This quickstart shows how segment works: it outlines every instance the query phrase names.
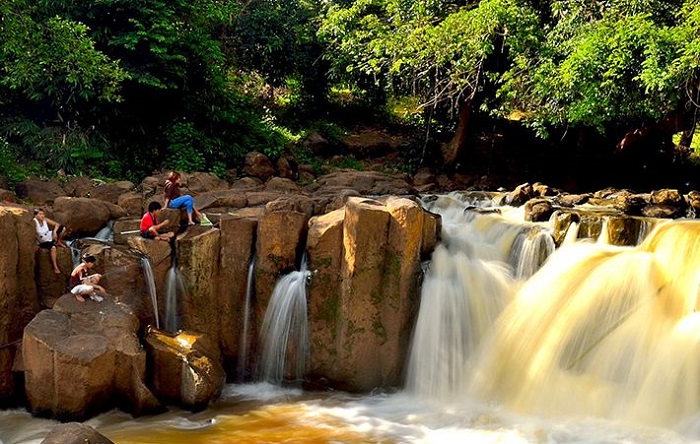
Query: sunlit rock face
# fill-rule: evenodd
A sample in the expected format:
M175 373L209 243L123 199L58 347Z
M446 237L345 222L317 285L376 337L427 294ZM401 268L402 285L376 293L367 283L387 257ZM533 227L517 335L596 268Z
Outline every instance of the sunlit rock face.
M86 419L97 413L118 407L137 414L155 411L162 406L145 385L146 356L137 336L139 321L126 305L114 302L112 297L108 295L99 303L88 299L81 303L71 294L66 294L57 301L53 309L42 311L26 326L22 344L23 358L25 366L25 385L29 410L37 416L44 416L65 421Z
M151 376L153 389L157 396L166 402L194 409L206 407L210 401L217 398L223 389L226 377L224 370L220 363L218 349L214 343L203 335L185 331L172 335L151 329L147 334L145 339L148 347L149 359L152 365L153 371Z
M347 390L358 391L370 390L375 387L398 385L403 377L402 370L416 308L416 298L419 282L421 253L425 244L433 243L438 235L425 230L425 220L429 219L428 227L438 228L439 224L413 200L405 198L372 199L350 197L344 208L311 220L308 241L309 269L314 273L309 294L311 333L311 377L327 380L331 384Z

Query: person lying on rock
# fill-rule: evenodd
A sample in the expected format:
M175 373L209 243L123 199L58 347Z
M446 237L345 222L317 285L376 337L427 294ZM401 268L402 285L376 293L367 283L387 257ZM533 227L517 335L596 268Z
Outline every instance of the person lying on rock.
M170 224L168 219L158 223L158 217L162 209L162 205L158 201L153 201L149 203L147 211L142 217L140 225L140 235L145 238L166 241L170 241L174 234L173 232L161 232L160 230Z
M180 189L180 184L181 174L175 171L173 171L168 174L164 189L164 207L169 208L178 209L185 208L187 213L188 221L189 226L195 225L193 213L200 222L203 218L202 213L195 207L194 200L191 195L182 195Z
M75 295L77 300L81 302L85 302L84 296L88 296L93 300L99 302L103 301L103 297L97 294L98 289L101 293L106 293L105 289L98 284L102 276L97 273L90 275L89 271L94 265L97 259L92 255L87 253L82 256L81 261L72 271L70 278L71 293Z
M51 262L55 273L60 275L61 271L58 265L56 248L59 246L63 248L67 247L62 239L65 234L65 227L57 222L46 217L43 209L39 208L34 209L34 220L36 232L37 245L41 248L49 250Z

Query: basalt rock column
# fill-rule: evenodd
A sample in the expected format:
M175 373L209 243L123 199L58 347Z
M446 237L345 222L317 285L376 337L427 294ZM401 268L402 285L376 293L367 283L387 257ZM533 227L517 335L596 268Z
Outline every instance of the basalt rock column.
M332 379L342 381L348 390L368 391L374 388L398 384L404 353L397 349L397 342L408 340L396 337L406 321L400 319L401 315L413 312L412 308L399 307L411 301L398 302L401 298L398 282L402 271L414 267L404 263L404 258L399 256L391 245L398 240L396 229L401 223L395 221L391 211L379 201L362 198L351 198L346 202L343 235L343 260L341 268L339 323L337 343L339 367L337 373L332 373ZM405 244L417 267L422 227L422 222L416 230L418 243Z
M340 324L340 303L341 267L343 259L343 224L346 210L342 208L332 212L310 219L307 246L309 269L314 273L309 288L308 297L311 351L311 361L309 367L309 378L314 379L327 378L327 376L338 372L338 354L337 343Z
M217 303L219 259L220 253L220 230L215 228L207 229L193 227L188 229L188 235L178 242L178 266L186 288L186 295L178 295L178 311L180 319L179 328L206 334L214 343L218 343L220 335L220 318L221 310ZM203 230L199 235L199 230Z
M3 247L0 251L0 347L0 403L9 399L16 391L12 370L17 348L12 344L21 339L23 329L40 309L34 277L36 237L32 216L27 210L14 207L0 207L0 232L3 238Z
M220 222L221 238L221 246L219 260L219 275L218 304L221 317L221 337L220 341L223 357L230 376L234 367L233 363L238 357L241 338L243 334L245 304L248 272L254 249L257 226L257 218L228 216L222 218ZM248 344L252 343L249 339Z
M291 209L279 209L281 210L268 211L260 218L257 228L256 252L257 258L255 278L256 308L255 318L262 323L268 303L279 277L283 274L296 269L299 256L300 246L306 237L308 218L304 213Z

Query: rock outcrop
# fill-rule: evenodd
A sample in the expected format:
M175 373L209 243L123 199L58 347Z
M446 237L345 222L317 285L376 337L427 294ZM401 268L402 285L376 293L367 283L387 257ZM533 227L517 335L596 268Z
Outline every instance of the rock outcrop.
M146 353L141 345L137 334L139 326L138 320L126 305L114 302L110 296L100 303L91 300L81 303L70 293L57 300L54 309L40 311L25 329L22 348L25 371L25 387L29 409L34 415L50 417L64 421L82 421L95 414L118 406L135 414L158 411L163 406L145 385L146 369Z

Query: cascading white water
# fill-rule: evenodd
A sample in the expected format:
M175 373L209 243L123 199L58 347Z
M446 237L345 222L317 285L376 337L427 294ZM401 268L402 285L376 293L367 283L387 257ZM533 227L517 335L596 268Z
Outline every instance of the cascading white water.
M154 314L155 325L157 329L160 329L157 296L154 275L150 258L144 256L139 259L139 264L142 268L148 291L152 302L152 306Z
M517 247L513 233L496 214L460 215L460 210L443 207L427 207L443 216L444 241L449 248L439 247L435 250L429 273L425 276L410 358L407 386L410 391L434 400L470 398L503 405L517 412L552 417L591 416L669 428L691 418L700 408L700 318L697 314L700 280L700 225L696 221L661 224L654 229L638 247L619 247L600 242L564 242L531 277L525 277L514 285L503 284L514 276L507 252ZM484 238L493 243L490 248L480 246ZM484 269L471 272L477 263Z
M465 388L460 386L468 381L463 377L469 368L472 356L493 323L509 300L513 282L502 263L471 258L459 251L450 251L444 246L438 246L432 257L432 261L421 291L421 300L426 302L421 307L413 340L413 348L408 365L407 390L435 399L446 400L459 393L463 393Z
M94 239L107 242L114 242L114 233L113 228L114 224L114 220L109 220L105 226L94 236Z
M73 268L77 267L81 262L81 256L82 252L79 246L79 240L74 240L66 241L66 245L69 247L71 255L72 265Z
M176 263L173 263L166 275L166 296L165 319L165 327L166 331L173 333L177 332L179 328L178 315L178 294L184 296L186 290L184 284L181 273L177 267Z
M246 366L248 358L248 342L250 315L250 309L252 296L254 289L254 275L256 259L254 254L249 265L246 284L246 292L244 306L243 323L243 327L240 340L240 344L238 362L238 374L244 376L246 372Z
M258 374L260 379L271 383L278 383L303 377L305 371L309 346L306 286L311 274L306 268L306 263L304 260L300 271L294 271L281 277L277 283L270 300L261 326L260 339L262 350L258 367Z

